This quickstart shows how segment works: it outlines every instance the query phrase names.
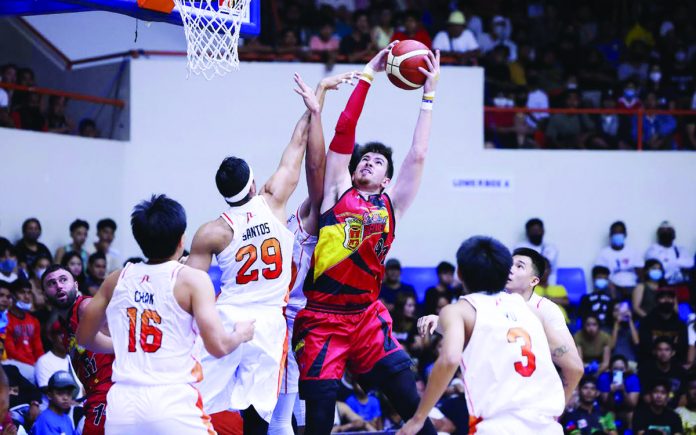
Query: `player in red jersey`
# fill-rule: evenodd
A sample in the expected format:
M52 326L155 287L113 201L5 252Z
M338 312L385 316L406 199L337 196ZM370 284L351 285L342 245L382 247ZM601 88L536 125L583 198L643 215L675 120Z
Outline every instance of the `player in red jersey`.
M410 370L411 360L392 335L392 321L386 308L378 299L384 271L384 260L394 238L395 221L406 211L414 199L420 184L430 134L433 99L439 74L439 53L426 56L427 70L420 69L427 76L422 104L411 146L395 182L390 184L393 173L391 149L380 143L369 143L360 149L353 165L351 161L355 140L355 129L375 72L384 71L387 55L393 44L377 54L367 65L336 126L336 132L327 154L318 242L304 284L307 306L297 316L294 327L293 344L300 371L300 397L306 401L306 432L315 435L330 434L333 421L336 395L343 372L347 367L365 388L377 387L385 393L405 421L413 416L419 401L413 374ZM431 423L427 422L422 433L436 433Z
M81 315L92 298L79 295L76 281L70 272L65 268L59 265L51 265L42 276L42 285L50 304L54 307L54 316L49 324L59 321L64 330L64 340L69 353L74 370L85 389L86 399L84 403L85 415L85 421L83 435L100 435L104 434L106 414L106 396L112 384L111 377L114 354L98 354L78 346L75 336Z

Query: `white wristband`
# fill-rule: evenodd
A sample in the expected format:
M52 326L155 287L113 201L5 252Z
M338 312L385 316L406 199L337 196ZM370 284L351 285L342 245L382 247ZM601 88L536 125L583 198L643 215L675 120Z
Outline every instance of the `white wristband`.
M424 93L423 95L421 107L422 110L433 110L433 108L435 92L431 92L427 93Z
M374 69L372 68L368 65L366 65L363 70L360 79L366 81L371 84L374 79L375 73Z

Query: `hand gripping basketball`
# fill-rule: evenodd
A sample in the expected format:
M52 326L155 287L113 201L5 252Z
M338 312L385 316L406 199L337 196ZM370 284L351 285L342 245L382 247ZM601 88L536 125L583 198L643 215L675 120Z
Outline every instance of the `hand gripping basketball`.
M435 92L440 75L440 51L436 50L435 55L430 51L426 57L425 55L425 61L428 68L418 67L419 71L427 77L425 82L424 89L424 94L429 94Z

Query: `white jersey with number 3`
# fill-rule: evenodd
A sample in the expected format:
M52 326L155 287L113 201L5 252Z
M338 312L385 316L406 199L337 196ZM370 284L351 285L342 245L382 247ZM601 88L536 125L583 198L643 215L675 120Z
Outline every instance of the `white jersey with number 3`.
M462 355L462 367L466 388L466 394L470 415L480 420L481 433L508 433L507 428L513 427L515 422L531 429L530 425L534 425L536 433L550 434L562 433L561 427L553 420L563 413L565 401L561 380L552 362L547 339L542 324L520 295L502 292L494 294L475 293L464 297L476 310L476 322L470 338Z
M193 316L182 309L175 298L173 292L178 274L185 266L175 261L171 261L155 265L128 263L121 273L106 311L107 320L114 347L115 358L112 378L114 382L131 385L156 386L194 383L202 379L201 366L192 355L193 349L198 333Z
M275 306L282 307L286 305L292 273L292 259L294 235L286 226L275 217L263 196L257 195L244 205L232 208L221 214L221 218L233 229L233 239L227 247L217 255L217 261L222 273L221 280L221 292L217 300L218 305L222 304L238 306Z

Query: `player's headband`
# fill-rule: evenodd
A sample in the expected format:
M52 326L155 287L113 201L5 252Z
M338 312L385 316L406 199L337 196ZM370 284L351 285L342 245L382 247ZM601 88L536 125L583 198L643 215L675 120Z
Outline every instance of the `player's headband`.
M253 170L249 166L249 177L247 182L240 192L233 196L223 198L229 203L235 203L240 201L248 195L252 185L254 178L253 174Z

